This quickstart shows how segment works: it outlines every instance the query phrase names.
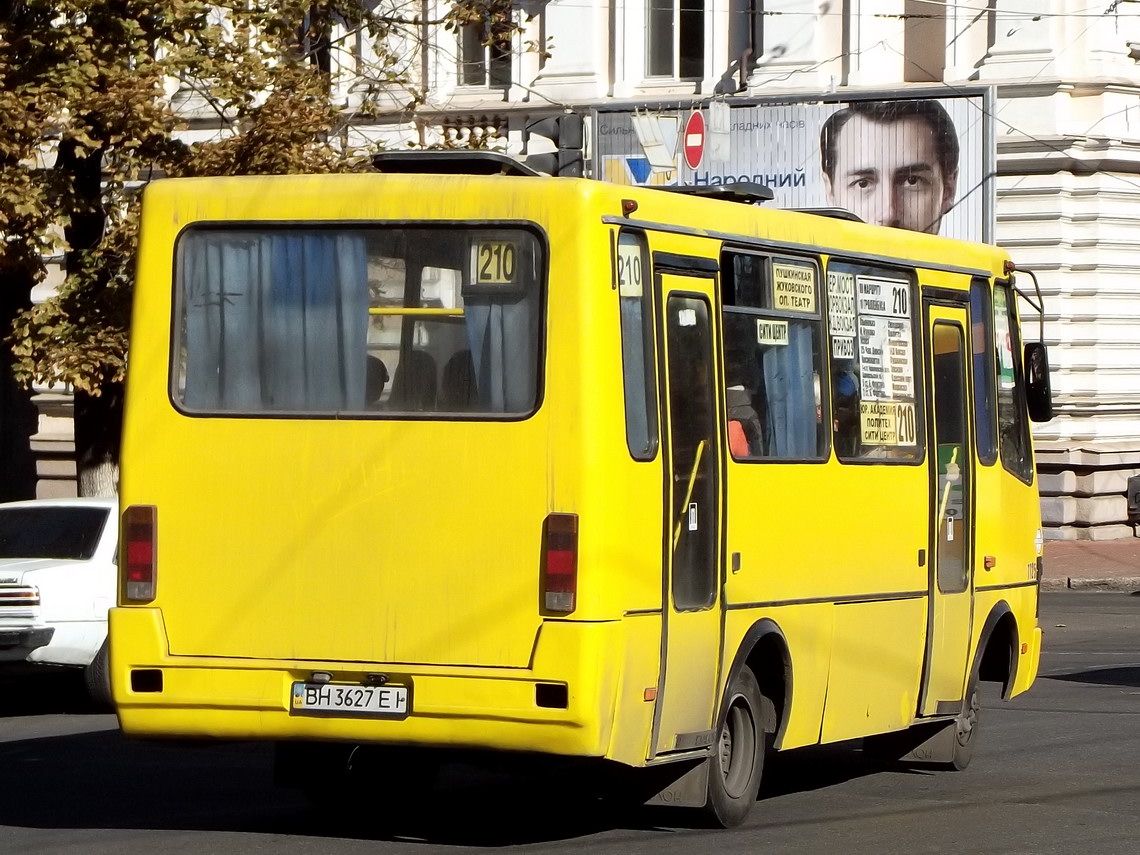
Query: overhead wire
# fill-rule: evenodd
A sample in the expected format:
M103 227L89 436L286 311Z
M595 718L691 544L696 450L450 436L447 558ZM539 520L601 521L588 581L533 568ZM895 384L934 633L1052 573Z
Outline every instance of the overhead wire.
M989 111L984 104L978 104L975 99L970 99L966 102L997 123L1054 153L1069 156L1069 151L1010 123L995 112ZM971 94L945 81L932 82L932 86L949 90L959 97ZM1080 40L1096 22L1088 24L1082 32L1058 51L1055 56L1061 55ZM995 176L991 174L982 177L980 181L951 206L951 210L967 196L974 192ZM1122 182L1140 190L1140 182L1131 180L1124 176L1118 174L1114 176ZM1043 64L1042 68L1023 83L1028 84L1038 79L1045 71L1047 64ZM921 71L932 76L930 71L914 60L909 60ZM1083 136L1107 117L1102 115L1084 134L1073 136ZM886 47L905 59L904 54L888 43ZM1017 180L1015 187L1025 180L1024 176Z
M1034 21L1059 18L1093 19L1075 39L1069 41L1058 53L1062 53L1078 41L1106 14L1118 9L1123 0L1112 0L1102 11L1094 13L1090 10L1100 7L1090 6L1075 12L1050 12L1032 13L1019 10L996 10L988 1L985 7L932 0L910 0L913 2L937 7L941 10L954 9L975 13L975 17L963 30L976 23L979 15L991 14ZM848 56L858 56L872 49L884 47L902 56L900 52L885 39L855 51L846 51L788 71L780 76L764 81L765 87L785 81L799 74L807 73ZM1056 153L1068 154L1067 150L1029 133L1005 120L995 112L991 113L972 98L968 101L974 108L989 115L994 121ZM806 12L767 10L729 10L730 14L818 17L847 14L844 12ZM568 103L550 97L540 90L517 81L511 81L510 86L520 88L554 106L569 108ZM355 36L362 27L351 27L339 38L329 41L340 49L352 53L344 44L347 39ZM415 18L403 19L386 18L385 20L397 28L422 26L425 22ZM461 59L457 52L447 49L437 40L432 48L444 58L459 63ZM946 89L957 96L972 95L947 82L931 80L931 87ZM985 176L980 182L960 196L955 202L956 207L993 176ZM448 105L440 103L433 104L425 91L423 105L434 111L445 111ZM584 4L560 3L561 8L592 8ZM924 16L903 14L895 17L914 19L926 17L945 17L941 15ZM1128 107L1107 116L1102 116L1088 131L1110 116L1125 112ZM929 76L934 76L919 63L911 59L913 64ZM422 41L418 35L405 34L404 37L416 42ZM1140 183L1133 182L1121 176L1122 181L1140 189ZM1044 66L1028 80L1036 80L1044 71ZM661 5L661 9L675 9L675 4ZM411 89L405 81L396 81L397 85ZM439 24L441 21L431 21L427 24ZM353 52L353 58L359 62L359 58Z

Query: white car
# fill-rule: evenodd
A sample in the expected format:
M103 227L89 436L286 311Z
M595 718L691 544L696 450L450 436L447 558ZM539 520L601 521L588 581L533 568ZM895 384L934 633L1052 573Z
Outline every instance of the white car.
M107 660L107 612L116 599L118 522L117 503L114 499L62 499L0 503L0 671L15 671L41 666L67 666L85 669L86 684L93 699L102 706L111 704Z

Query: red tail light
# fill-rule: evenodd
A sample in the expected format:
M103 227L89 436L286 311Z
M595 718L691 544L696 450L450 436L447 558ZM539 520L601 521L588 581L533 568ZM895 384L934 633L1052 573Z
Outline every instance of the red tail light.
M123 539L125 547L125 559L123 571L125 600L134 603L150 602L155 598L156 576L156 526L157 510L155 506L131 505L123 513Z
M576 606L578 519L576 514L550 513L544 521L544 563L542 576L543 604L546 611L562 614L572 613Z

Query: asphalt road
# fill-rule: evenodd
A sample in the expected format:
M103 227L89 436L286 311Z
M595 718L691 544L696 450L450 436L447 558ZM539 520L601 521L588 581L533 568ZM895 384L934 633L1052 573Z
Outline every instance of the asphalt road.
M517 847L527 852L652 853L838 852L847 855L895 853L1075 853L1133 855L1140 850L1140 597L1121 594L1050 593L1043 600L1042 624L1047 634L1040 678L1031 692L1006 705L991 696L984 704L980 741L971 768L959 774L870 764L854 744L800 750L781 755L770 765L766 792L745 827L725 832L693 828L682 814L648 810L613 813L561 796L548 778L481 773L457 767L447 770L434 797L414 809L361 811L350 819L314 811L300 796L271 788L271 752L257 745L174 745L127 741L116 732L114 717L89 711L75 680L0 681L0 852L141 855L157 852L229 855L452 852Z

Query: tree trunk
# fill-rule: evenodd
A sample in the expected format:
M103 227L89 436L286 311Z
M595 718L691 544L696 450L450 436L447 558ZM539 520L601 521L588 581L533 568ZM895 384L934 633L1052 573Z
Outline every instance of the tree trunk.
M32 392L18 385L12 376L13 358L9 346L2 341L12 328L11 324L17 312L29 305L31 284L12 283L11 279L21 279L18 275L4 282L0 291L0 502L36 498L37 475L35 458L30 446L30 437L38 431L38 411L31 399Z
M82 496L114 496L118 493L120 444L123 420L123 384L105 384L98 397L76 390L74 398L74 415L78 494Z
M74 420L78 495L83 496L113 496L117 494L119 453L123 413L123 385L105 382L100 388L100 395L92 395L76 389L74 396ZM102 172L103 150L79 157L74 142L63 141L59 146L56 167L69 177L74 191L85 204L77 204L64 231L70 249L65 257L68 276L76 274L84 252L97 246L104 236L106 217L102 196Z

